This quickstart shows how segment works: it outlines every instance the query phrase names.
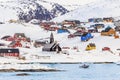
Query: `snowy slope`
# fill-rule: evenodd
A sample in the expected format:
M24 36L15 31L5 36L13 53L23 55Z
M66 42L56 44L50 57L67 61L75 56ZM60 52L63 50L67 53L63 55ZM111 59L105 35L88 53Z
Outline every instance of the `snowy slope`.
M97 17L115 17L120 16L119 12L120 14L120 3L119 5L120 1L120 0L96 0L96 2L90 3L86 5L84 5L80 7L78 8L80 9L77 9L64 15L54 19L52 20L60 22L58 21L62 20L61 21L65 19L77 19L81 21L87 21L88 18Z
M68 12L69 11L60 5L56 3L53 3L42 0L28 0L30 1L26 0L12 0L8 1L10 0L6 0L4 1L0 1L0 12L1 10L4 15L4 18L2 14L0 15L1 19L1 20L5 21L7 20L8 22L8 19L16 19L14 20L19 19L21 19L26 21L30 21L32 19L47 20L49 20L57 16L63 15L64 14Z
M63 6L70 11L73 10L74 10L81 6L82 5L83 5L96 1L94 0L44 0L47 1L54 2L59 4Z

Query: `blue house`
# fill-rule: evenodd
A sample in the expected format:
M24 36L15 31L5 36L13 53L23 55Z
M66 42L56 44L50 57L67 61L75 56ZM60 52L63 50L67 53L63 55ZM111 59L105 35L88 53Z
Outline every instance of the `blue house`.
M88 22L94 22L95 20L95 18L92 18L88 19Z
M59 29L58 28L57 33L71 33L66 29Z
M94 37L90 34L92 33L84 33L81 37L81 41L87 41L92 38Z

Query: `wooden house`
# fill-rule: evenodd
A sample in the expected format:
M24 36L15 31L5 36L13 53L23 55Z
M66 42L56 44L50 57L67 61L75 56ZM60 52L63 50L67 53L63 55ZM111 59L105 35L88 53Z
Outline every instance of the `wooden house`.
M7 48L3 49L0 49L0 56L3 57L9 57L7 56L12 57L19 57L19 49L12 49Z
M92 38L93 38L92 34L88 32L84 33L81 37L81 41L87 41Z
M78 20L65 20L62 22L62 26L65 28L74 28L80 25L80 21Z
M52 31L56 31L58 29L58 25L57 27L56 23L52 22L41 22L40 25L43 29L44 27L44 30Z
M120 32L120 20L116 21L114 21L114 22L115 27L116 25L115 30Z
M44 29L50 31L55 31L59 29L57 27L53 27L49 26L51 27L44 27Z
M14 41L15 39L11 36L7 35L3 37L2 36L1 40L10 41Z
M33 43L34 47L37 47L35 48L43 46L48 43L48 40L35 40L34 45Z
M25 41L30 42L30 38L27 38L24 33L15 33L14 35L14 39L17 41Z
M40 26L44 27L48 27L52 25L56 25L55 24L54 22L42 22L41 21Z
M103 19L101 18L90 18L89 17L88 22L95 22L95 23L99 22L103 22Z
M111 17L104 17L103 20L105 22L113 22L115 20Z
M105 25L103 24L96 24L94 25L96 29L100 29L105 27Z
M93 28L89 28L88 31L90 33L94 33L99 31L97 29L92 27Z
M73 34L69 34L68 37L69 38L77 37L78 36L82 36L84 32L78 31L74 32Z
M18 47L22 47L22 43L19 41L13 41L7 46L10 47L14 48Z
M89 43L86 48L86 51L93 50L97 49L96 48L96 45L93 43Z
M109 36L114 35L115 36L116 35L116 31L112 28L111 27L107 27L106 29L101 31L101 35L104 36Z
M57 31L57 33L69 33L71 32L67 29L65 29L59 28Z

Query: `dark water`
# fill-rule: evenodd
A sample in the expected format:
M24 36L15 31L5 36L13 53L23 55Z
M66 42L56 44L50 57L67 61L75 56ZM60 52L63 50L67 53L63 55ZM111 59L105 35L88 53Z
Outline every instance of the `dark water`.
M16 76L16 74L21 73L23 72L0 72L0 80L120 80L120 65L112 64L88 64L90 65L89 68L86 69L78 67L82 64L45 64L43 65L47 65L51 67L63 70L65 71L53 72L24 72L29 74L31 75L25 76Z

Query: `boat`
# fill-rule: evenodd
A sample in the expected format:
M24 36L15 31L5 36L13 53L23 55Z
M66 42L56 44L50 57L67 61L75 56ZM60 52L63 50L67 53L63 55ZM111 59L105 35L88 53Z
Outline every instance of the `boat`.
M83 64L83 65L79 67L81 68L89 68L89 65L87 64Z
M120 60L119 62L115 62L115 64L120 65Z
M15 75L20 76L27 76L31 74L26 73L20 73Z

